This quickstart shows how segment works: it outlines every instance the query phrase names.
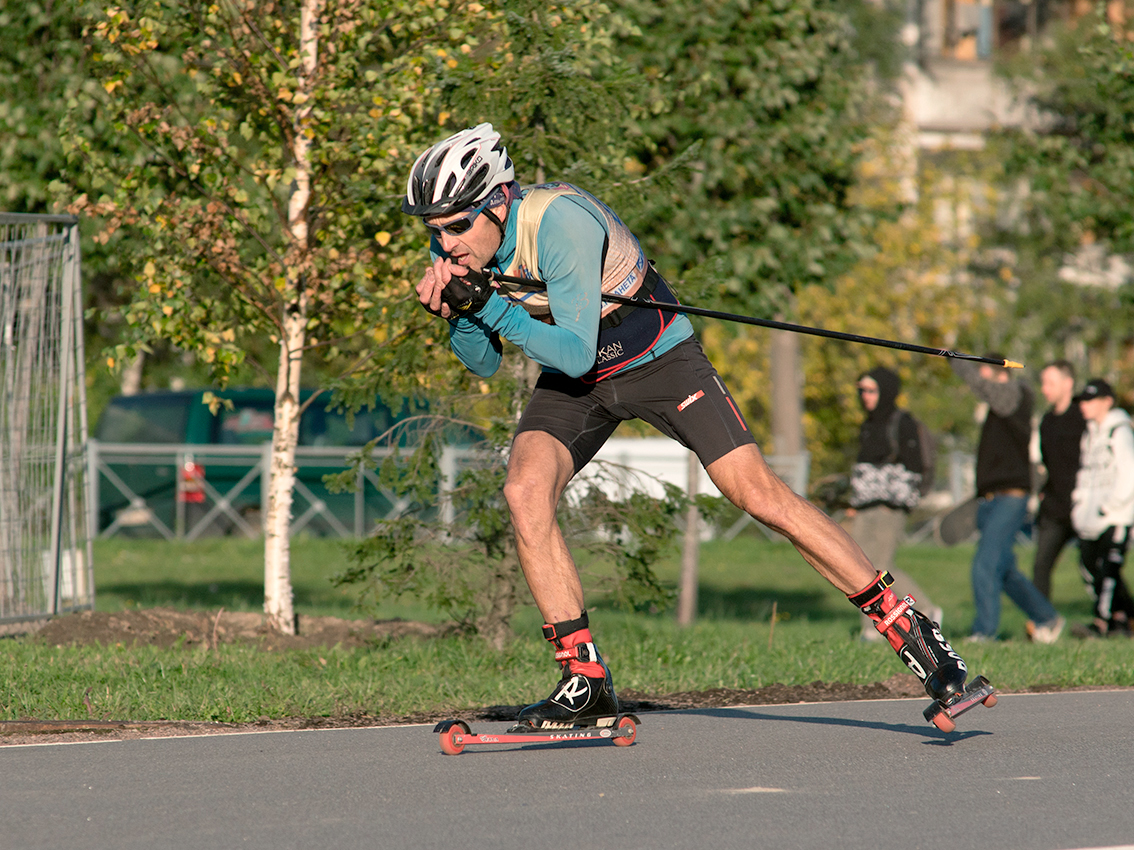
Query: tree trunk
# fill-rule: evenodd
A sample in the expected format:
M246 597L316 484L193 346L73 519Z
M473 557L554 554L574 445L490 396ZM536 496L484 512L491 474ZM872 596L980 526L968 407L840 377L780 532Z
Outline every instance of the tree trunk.
M141 391L142 379L144 371L145 353L140 350L123 371L120 383L120 394L124 396L131 396L136 395Z
M265 611L270 627L286 634L296 634L296 620L290 576L290 527L295 477L295 456L299 427L302 354L305 342L308 306L308 217L311 198L311 141L306 132L314 106L311 97L318 59L318 27L323 4L320 0L304 0L300 12L300 64L297 83L294 144L295 175L288 210L287 294L283 310L279 368L277 379L273 444L265 525Z
M699 554L700 532L699 511L694 500L697 495L701 465L695 452L689 451L687 457L687 495L690 501L686 514L680 590L679 594L677 618L678 624L684 626L691 625L696 618L698 599Z
M799 336L789 331L771 331L772 429L773 452L778 455L797 455L802 453L804 445L802 419Z

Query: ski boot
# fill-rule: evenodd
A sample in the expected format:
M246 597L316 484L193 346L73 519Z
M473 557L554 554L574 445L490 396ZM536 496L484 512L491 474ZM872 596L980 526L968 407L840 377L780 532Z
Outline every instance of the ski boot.
M508 731L559 729L570 729L578 727L613 726L618 719L619 705L613 687L611 674L594 645L588 626L588 618L585 610L579 619L543 626L543 636L556 647L555 658L562 668L561 680L548 698L526 707L519 712L517 725Z
M875 623L875 627L890 644L905 664L923 683L927 693L935 701L924 712L925 718L944 732L955 730L954 719L980 702L991 708L997 701L994 688L982 675L966 687L968 671L965 663L944 638L938 625L913 608L915 600L909 596L899 599L891 589L894 580L888 572L879 572L874 582L857 594L848 595L848 599L857 606Z

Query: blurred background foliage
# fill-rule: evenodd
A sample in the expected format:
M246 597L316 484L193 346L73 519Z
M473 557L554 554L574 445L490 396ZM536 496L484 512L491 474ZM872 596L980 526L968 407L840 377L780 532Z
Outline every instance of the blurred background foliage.
M984 150L922 153L910 170L896 93L907 52L898 36L905 5L854 0L677 0L664 4L622 0L559 3L357 0L375 29L356 61L375 73L369 93L376 125L395 121L416 146L485 119L503 132L523 182L568 178L607 200L638 232L649 255L691 304L978 352L995 347L1028 364L1031 379L1048 359L1069 356L1084 373L1105 375L1117 383L1128 407L1134 383L1130 286L1084 286L1066 277L1067 258L1101 250L1118 254L1134 251L1128 200L1134 193L1134 93L1130 39L1103 7L1075 20L1053 17L1042 38L1001 62L1001 71L1042 119L1033 128L993 131ZM109 95L96 74L93 27L108 14L101 4L30 2L0 8L0 207L13 212L47 212L108 191L78 159L67 160L64 140L78 132L101 161L137 162L146 153L112 118ZM804 345L805 432L815 478L845 468L853 451L859 413L852 389L855 375L878 362L896 367L904 379L907 404L949 442L971 448L975 435L972 400L940 360L806 338ZM133 338L126 306L134 299L147 252L136 232L105 233L94 217L83 221L92 414L130 379L141 388L207 384L210 367L168 339L150 340L134 377L129 359L108 370L105 354ZM521 402L531 371L515 353L492 385L473 380L445 356L441 335L427 330L412 337L417 384L454 391L483 422L510 415ZM397 216L398 194L415 151L408 146L375 159L358 191L388 225L385 255L367 271L373 287L390 275L410 280L426 244L421 228ZM700 320L697 328L762 441L768 437L767 333ZM383 69L412 46L419 86L400 101ZM381 359L343 392L361 397L404 373ZM341 364L316 352L306 367L312 383L338 384ZM161 61L171 68L183 60L186 44L168 42ZM234 363L233 383L263 383L261 375ZM113 7L126 16L160 4L136 2ZM296 4L277 3L273 12L286 19ZM189 87L164 96L192 100ZM364 134L365 119L342 130ZM243 342L249 356L266 343Z

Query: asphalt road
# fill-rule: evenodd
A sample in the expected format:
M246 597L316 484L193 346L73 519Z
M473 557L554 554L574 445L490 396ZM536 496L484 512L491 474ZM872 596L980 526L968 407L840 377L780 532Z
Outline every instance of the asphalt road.
M922 721L920 699L683 711L643 715L636 744L623 748L603 742L467 748L460 756L443 756L430 726L348 729L0 747L0 846L1 850L137 848L400 848L613 848L806 848L1063 850L1134 845L1134 691L1004 696L994 709L978 708L959 719L957 731L947 735ZM474 732L504 731L505 724L482 724Z

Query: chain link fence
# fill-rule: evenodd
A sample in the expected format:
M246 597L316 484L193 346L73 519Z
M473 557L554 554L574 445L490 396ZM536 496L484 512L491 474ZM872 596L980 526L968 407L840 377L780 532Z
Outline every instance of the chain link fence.
M81 301L79 233L74 217L0 213L0 629L60 613L94 607L91 539L87 526L87 482L83 449L87 432Z

